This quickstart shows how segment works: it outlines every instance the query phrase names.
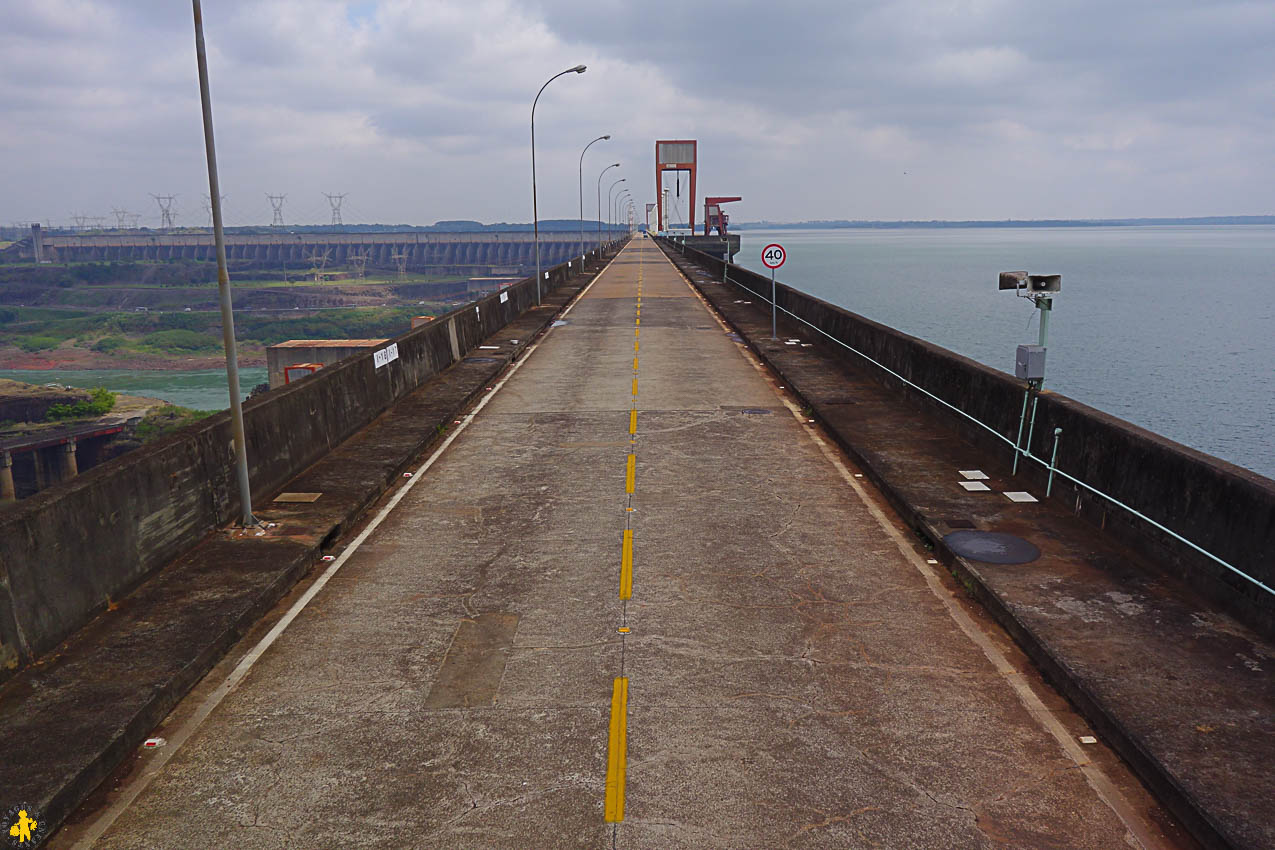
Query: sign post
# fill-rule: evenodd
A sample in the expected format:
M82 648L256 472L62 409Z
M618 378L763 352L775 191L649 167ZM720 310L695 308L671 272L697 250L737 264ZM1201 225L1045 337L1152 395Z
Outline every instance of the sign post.
M783 265L786 259L786 251L782 246L776 243L770 243L762 249L762 263L771 270L772 290L771 294L772 312L772 340L777 340L777 304L776 293L775 270Z

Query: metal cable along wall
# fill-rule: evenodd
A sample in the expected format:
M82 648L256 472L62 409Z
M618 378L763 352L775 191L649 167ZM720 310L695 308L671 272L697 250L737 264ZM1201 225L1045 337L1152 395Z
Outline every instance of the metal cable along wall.
M1037 463L1044 468L1118 507L1178 541L1274 597L1275 589L1131 506L1082 480L1063 471L1054 464L1032 454L1029 446L1016 446L1013 441L982 421L910 380L874 358L826 332L821 328L770 299L767 293L757 290L742 281L732 281L729 277L730 265L724 264L723 280L743 287L760 299L825 337L848 351L878 367L896 379L983 429L1014 449L1017 454ZM687 249L683 244L680 251L685 255Z

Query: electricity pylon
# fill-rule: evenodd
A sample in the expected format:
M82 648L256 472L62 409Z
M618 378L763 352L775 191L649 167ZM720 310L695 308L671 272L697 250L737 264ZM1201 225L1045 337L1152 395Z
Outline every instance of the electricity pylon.
M175 217L172 207L176 196L161 196L152 193L151 197L155 199L160 208L162 221L161 226L162 229L173 229Z
M283 213L283 205L286 195L282 194L278 195L273 195L266 193L273 210L273 218L271 226L284 226Z
M330 204L332 213L331 223L334 227L343 225L341 214L341 208L342 202L348 193L336 194L330 194L324 193Z

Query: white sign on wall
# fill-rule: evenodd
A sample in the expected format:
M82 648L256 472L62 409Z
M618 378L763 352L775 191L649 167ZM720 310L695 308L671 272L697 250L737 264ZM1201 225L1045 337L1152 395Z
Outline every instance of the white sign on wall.
M378 369L398 359L399 355L396 343L392 343L388 347L374 352L374 367Z

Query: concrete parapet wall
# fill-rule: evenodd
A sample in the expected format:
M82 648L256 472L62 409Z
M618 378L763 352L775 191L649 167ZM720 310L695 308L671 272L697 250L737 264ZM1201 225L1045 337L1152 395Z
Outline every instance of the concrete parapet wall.
M155 443L129 453L0 511L0 682L44 654L151 573L195 545L214 529L232 522L240 515L228 412L223 412ZM397 337L398 359L376 369L370 349L244 405L244 414L254 500L263 504L285 483L363 427L428 378L442 371L536 303L535 280L530 277ZM578 262L549 269L542 287L550 292L578 271Z
M1040 396L1031 448L1033 456L1049 460L1055 428L1061 428L1057 468L1133 508L1271 587L1275 582L1275 486L1275 481L1178 443L1065 396L1047 391ZM781 284L777 286L777 303L832 338L849 345L988 426L1012 442L1009 446L880 369L872 367L880 383L900 389L911 401L944 415L971 441L1012 457L1012 443L1017 435L1025 385L1009 375ZM1275 597L1116 505L1063 479L1055 478L1052 498L1066 502L1100 529L1152 554L1155 561L1243 620L1267 634L1275 633ZM729 281L770 302L770 278L731 264ZM1028 460L1018 474L1043 496L1048 470ZM719 280L723 271L722 260L687 248L685 254ZM847 363L863 364L865 360L842 348ZM683 249L664 240L664 249L681 254Z

